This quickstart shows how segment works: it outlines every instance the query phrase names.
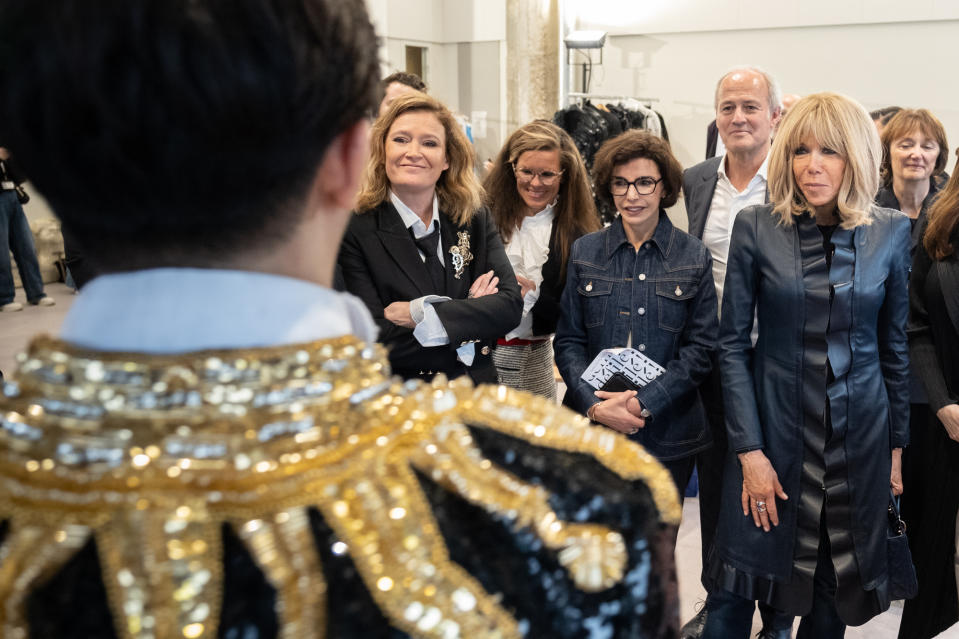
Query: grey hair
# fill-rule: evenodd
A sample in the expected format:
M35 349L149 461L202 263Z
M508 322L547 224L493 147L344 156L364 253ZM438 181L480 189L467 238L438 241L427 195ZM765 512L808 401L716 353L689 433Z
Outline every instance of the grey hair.
M766 83L768 92L768 102L770 106L770 114L782 109L782 92L777 82L773 76L761 68L756 66L746 65L732 68L722 75L717 82L714 97L714 110L718 110L719 96L721 86L724 80L733 73L745 71L755 73L761 75L764 79Z

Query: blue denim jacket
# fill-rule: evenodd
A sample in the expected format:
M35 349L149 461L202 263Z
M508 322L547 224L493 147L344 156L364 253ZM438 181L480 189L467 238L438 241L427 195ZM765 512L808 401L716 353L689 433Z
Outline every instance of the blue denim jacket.
M557 365L568 389L563 403L583 414L597 400L593 388L579 378L601 349L626 347L631 333L631 345L666 368L666 372L636 393L640 403L652 413L644 428L632 437L659 459L668 460L685 457L710 446L711 438L698 388L709 372L718 332L717 305L710 254L701 241L675 228L662 210L653 236L636 251L628 241L620 219L616 219L611 226L578 239L572 247L554 345Z

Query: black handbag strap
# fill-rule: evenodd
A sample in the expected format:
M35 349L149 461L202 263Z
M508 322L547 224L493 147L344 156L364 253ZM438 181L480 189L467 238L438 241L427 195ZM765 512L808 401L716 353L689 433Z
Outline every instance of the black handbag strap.
M888 516L890 533L896 536L906 533L906 524L900 517L899 498L894 494L890 487L890 500L888 508Z

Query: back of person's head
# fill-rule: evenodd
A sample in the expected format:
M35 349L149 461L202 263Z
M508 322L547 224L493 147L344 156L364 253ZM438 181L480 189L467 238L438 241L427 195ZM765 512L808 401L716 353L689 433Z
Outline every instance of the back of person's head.
M265 250L292 235L318 168L331 141L366 116L378 98L377 41L362 0L5 0L0 9L0 136L90 258L107 271L170 265L208 265L247 250Z
M871 223L869 211L879 186L879 170L881 151L878 133L868 113L860 103L840 94L825 92L807 96L797 101L781 122L770 151L768 168L770 201L784 224L792 224L795 216L801 215L810 208L796 180L792 167L795 151L810 137L823 147L838 153L845 161L844 175L839 189L837 206L844 228Z
M938 145L939 149L932 176L940 175L945 169L948 158L948 143L945 130L941 122L929 111L925 109L899 109L889 120L883 128L880 134L883 155L881 167L881 173L883 184L887 185L891 184L893 180L890 147L898 140L919 132L926 137L935 141Z
M475 153L461 126L452 113L443 103L434 97L417 91L398 96L373 124L370 135L370 155L355 209L360 213L371 210L389 199L390 186L386 171L386 141L391 128L398 118L409 112L426 112L435 116L444 129L446 140L446 157L450 167L443 171L436 184L436 193L441 209L459 224L466 224L481 204L481 187L474 173Z
M384 91L390 84L397 83L402 84L418 91L425 93L427 92L427 86L423 80L416 74L405 72L396 72L384 78L381 82L381 87Z

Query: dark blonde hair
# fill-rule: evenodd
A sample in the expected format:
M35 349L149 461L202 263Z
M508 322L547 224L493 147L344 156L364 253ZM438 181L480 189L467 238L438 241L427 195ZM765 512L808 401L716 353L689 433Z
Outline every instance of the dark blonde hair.
M564 270L572 242L577 238L600 228L599 220L591 193L587 172L576 146L569 134L547 120L535 120L518 129L511 134L499 152L489 173L483 183L485 200L504 242L508 242L524 217L525 204L518 190L513 166L522 154L531 151L558 151L562 172L557 205L554 211L556 230L556 244L560 252L560 261Z
M810 207L795 180L792 163L795 151L807 137L813 137L821 146L831 148L843 157L846 163L838 195L838 206L842 227L847 228L871 224L870 209L879 185L880 146L878 133L867 111L856 101L836 93L820 93L803 97L790 109L780 124L769 155L768 178L770 201L774 203L774 212L780 216L783 224L792 225L794 216L802 215Z
M664 190L660 205L664 210L677 202L682 179L682 167L672 153L668 142L646 131L636 129L632 129L606 141L595 155L592 172L597 197L615 210L615 203L609 189L614 169L635 159L644 158L654 161L660 172Z
M403 114L415 111L424 111L433 114L444 128L446 139L445 149L449 168L442 172L436 184L436 192L440 207L457 225L468 224L474 213L482 204L481 187L473 171L474 161L473 149L459 124L446 106L435 98L420 92L413 91L398 97L384 114L373 123L370 136L370 155L356 204L356 212L361 213L371 210L389 199L390 185L386 173L386 160L385 153L386 139L393 124Z
M954 253L955 249L951 241L952 236L959 224L959 161L957 161L953 172L945 186L934 201L927 212L928 226L925 232L923 242L925 249L934 260L942 260Z
M891 184L893 179L890 154L890 148L895 141L918 131L927 137L935 140L939 147L939 151L933 172L933 176L940 174L944 171L948 157L948 144L945 130L942 124L932 113L925 109L900 109L885 125L880 137L882 146L883 157L880 170L883 184L887 186Z

